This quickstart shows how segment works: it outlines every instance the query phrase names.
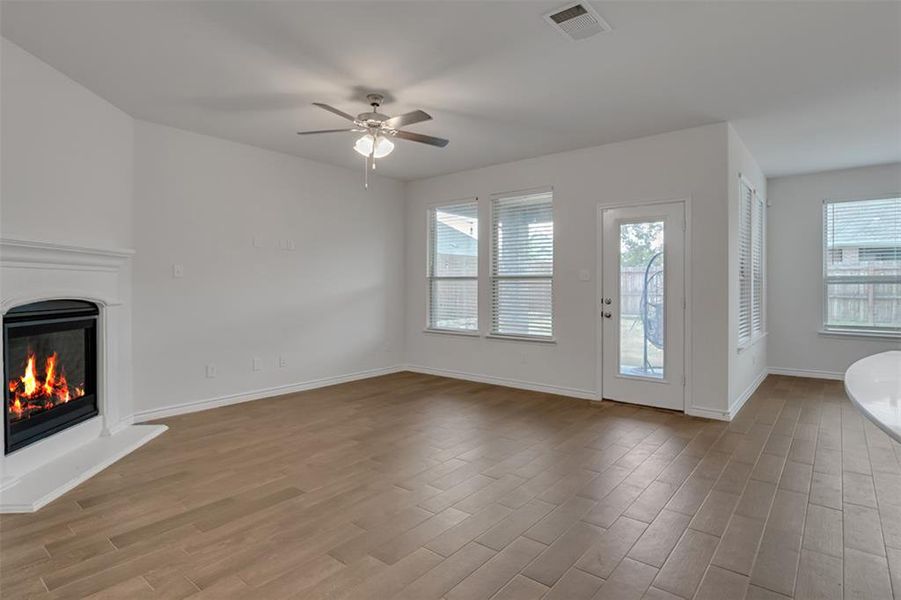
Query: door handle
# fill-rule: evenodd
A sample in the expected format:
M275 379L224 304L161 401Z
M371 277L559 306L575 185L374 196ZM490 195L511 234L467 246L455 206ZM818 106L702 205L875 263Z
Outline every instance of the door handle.
M604 318L608 318L608 319L612 317L612 313L609 311L607 311L603 313Z
M607 297L603 299L603 303L607 305L609 305L612 303L612 299L608 297Z

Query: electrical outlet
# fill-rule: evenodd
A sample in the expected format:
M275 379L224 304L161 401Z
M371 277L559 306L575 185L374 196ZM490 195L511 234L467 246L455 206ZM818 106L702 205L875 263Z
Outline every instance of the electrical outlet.
M282 368L286 368L288 365L288 361L286 356L284 355L280 355L279 358L279 367Z
M184 275L184 266L181 264L173 264L173 278L182 278Z
M252 362L252 367L253 371L261 371L263 367L263 363L261 358L257 357L253 357Z
M215 378L217 374L217 370L215 365L213 364L207 364L205 368L206 377L209 378Z

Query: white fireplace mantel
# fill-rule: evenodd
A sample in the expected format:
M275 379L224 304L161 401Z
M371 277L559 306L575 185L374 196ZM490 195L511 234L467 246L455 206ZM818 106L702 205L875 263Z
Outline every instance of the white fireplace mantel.
M4 265L46 269L93 270L118 272L124 262L130 260L135 250L125 249L106 249L58 244L47 242L9 238L0 238L0 257Z
M37 301L66 298L86 300L96 303L100 309L98 324L98 416L0 458L0 512L31 512L41 507L166 430L164 425L132 425L131 382L131 259L134 250L92 248L40 241L2 238L0 242L0 316L15 306Z

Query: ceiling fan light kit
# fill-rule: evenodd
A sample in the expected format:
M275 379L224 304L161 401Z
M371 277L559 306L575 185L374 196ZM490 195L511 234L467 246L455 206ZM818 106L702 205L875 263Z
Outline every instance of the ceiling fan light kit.
M317 102L313 104L354 123L353 128L304 131L298 132L299 135L330 133L364 133L353 145L354 150L365 157L366 163L364 173L364 187L368 189L368 172L375 169L375 160L389 155L394 150L394 144L390 138L394 137L442 148L450 142L446 139L400 130L401 127L429 120L432 116L418 109L392 118L377 111L385 98L380 94L367 94L367 100L372 108L370 112L361 113L355 117L329 105Z
M357 140L354 146L354 150L365 157L371 156L376 159L385 157L393 151L394 145L387 137L383 136L376 138L370 134L366 134Z

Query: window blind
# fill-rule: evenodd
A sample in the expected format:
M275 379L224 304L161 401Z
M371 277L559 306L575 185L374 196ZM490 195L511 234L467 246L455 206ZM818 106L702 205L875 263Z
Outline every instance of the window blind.
M765 331L764 308L765 261L764 257L765 239L765 201L742 177L740 179L738 250L739 292L738 321L738 342L741 347Z
M764 332L764 263L765 215L765 208L764 199L755 192L753 198L753 212L752 216L753 230L751 255L752 285L751 319L752 337Z
M478 203L474 201L433 208L429 212L428 309L428 328L437 330L478 331Z
M553 304L552 299L554 260L554 243L552 191L496 197L492 203L491 312L491 334L524 337L549 338L553 336Z
M901 198L886 198L873 200L824 202L824 329L901 332Z

